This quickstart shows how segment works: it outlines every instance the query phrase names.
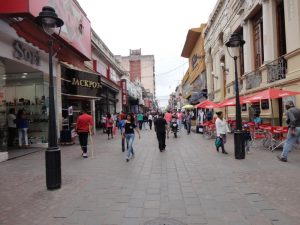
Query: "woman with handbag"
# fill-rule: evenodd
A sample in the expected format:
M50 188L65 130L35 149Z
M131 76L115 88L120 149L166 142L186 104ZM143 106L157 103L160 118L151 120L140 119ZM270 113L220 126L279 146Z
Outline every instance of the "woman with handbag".
M223 117L223 112L220 111L220 112L215 113L217 114L217 118L215 123L216 127L217 136L216 141L216 149L219 153L219 148L221 147L223 155L224 154L229 154L225 151L225 147L224 146L226 142L226 133L230 131L229 130L227 122Z

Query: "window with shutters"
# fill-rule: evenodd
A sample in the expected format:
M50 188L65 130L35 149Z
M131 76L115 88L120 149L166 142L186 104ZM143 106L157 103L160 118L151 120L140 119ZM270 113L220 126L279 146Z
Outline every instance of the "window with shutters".
M260 68L264 61L264 57L263 50L264 52L263 45L263 27L262 10L261 10L254 16L253 21L253 33L254 39L253 37L254 43L254 55L255 69L256 69Z

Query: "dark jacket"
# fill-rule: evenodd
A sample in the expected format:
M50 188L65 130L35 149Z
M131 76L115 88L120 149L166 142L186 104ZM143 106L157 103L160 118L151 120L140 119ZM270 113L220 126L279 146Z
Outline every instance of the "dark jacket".
M289 109L288 109L286 113L287 117L287 123L290 128L300 127L300 109L296 108L297 107L293 107Z

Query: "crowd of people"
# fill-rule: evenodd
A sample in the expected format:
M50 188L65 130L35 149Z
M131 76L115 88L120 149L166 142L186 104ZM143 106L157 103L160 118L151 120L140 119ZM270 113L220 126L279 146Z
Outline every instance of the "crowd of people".
M136 114L130 113L126 115L124 112L114 115L107 114L105 123L105 127L108 137L108 139L113 136L118 128L122 137L122 149L123 153L127 149L126 161L128 162L134 157L135 153L133 148L133 144L136 132L141 139L140 130L152 130L152 124L154 124L154 130L155 130L158 142L158 147L161 152L166 150L166 138L169 138L169 131L176 132L181 130L183 124L189 136L191 129L191 122L194 115L188 110L182 113L180 110L174 112L168 111L164 114L160 112L146 113L138 113ZM288 102L285 106L287 111L287 122L289 130L287 135L287 139L283 147L282 154L277 158L280 160L286 162L288 154L291 150L296 141L300 142L300 109L296 108L292 102ZM223 154L228 154L225 148L227 138L227 134L230 130L228 124L223 115L222 111L216 113L216 117L212 118L212 113L210 109L206 114L205 120L214 120L216 131L215 147L218 153L220 148L221 148ZM253 138L250 132L249 126L247 123L243 125L244 141L246 152L250 152L250 142ZM91 115L88 119L84 114L78 118L77 124L80 124L80 120L85 121L89 124L89 130L92 125ZM84 141L80 137L80 142L83 152L83 156L87 157L86 153L87 139L85 134ZM259 113L256 113L253 121L256 128L263 122ZM172 129L175 122L176 124L176 130Z

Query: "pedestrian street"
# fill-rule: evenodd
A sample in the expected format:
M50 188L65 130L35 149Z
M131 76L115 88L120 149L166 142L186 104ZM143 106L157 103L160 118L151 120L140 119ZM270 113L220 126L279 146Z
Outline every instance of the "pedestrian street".
M127 163L121 149L121 141L119 133L113 139L107 140L107 136L98 130L94 137L94 158L91 157L91 146L88 146L89 158L82 158L79 144L61 147L62 159L62 189L51 191L46 190L45 177L45 160L43 151L0 163L0 225L6 225L132 225L155 224L147 222L155 219L165 221L172 219L173 223L193 225L199 224L218 225L295 225L300 224L300 181L299 177L300 161L300 151L296 150L290 154L289 163L284 163L275 158L279 151L273 153L259 148L251 150L244 160L234 160L233 145L233 135L228 135L228 142L225 147L229 154L225 155L215 150L213 139L208 140L193 132L188 136L183 128L176 139L170 133L170 138L166 142L166 151L160 152L154 130L141 130L141 139L135 138L134 145L135 157Z

